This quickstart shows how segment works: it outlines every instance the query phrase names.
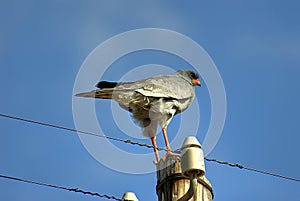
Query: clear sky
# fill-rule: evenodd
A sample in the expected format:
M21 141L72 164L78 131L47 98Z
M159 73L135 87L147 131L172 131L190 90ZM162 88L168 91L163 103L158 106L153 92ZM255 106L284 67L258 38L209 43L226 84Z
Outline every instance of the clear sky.
M300 70L300 17L298 1L242 1L238 0L218 1L196 1L192 3L168 1L13 1L0 1L0 80L1 98L0 113L8 114L75 128L72 112L73 89L76 77L85 59L97 46L113 36L131 30L143 28L160 28L172 30L187 36L202 46L214 61L223 80L227 99L227 114L223 132L218 144L207 157L238 163L251 167L294 177L299 179L300 128L299 119L300 86L299 82ZM93 158L85 148L76 133L0 118L1 139L0 144L0 174L69 187L76 187L89 191L121 197L125 191L134 191L139 199L145 201L156 200L155 186L156 182L156 173L138 174L127 174L105 166ZM298 201L300 196L299 183L221 165L211 162L206 162L206 175L212 184L215 194L215 201L227 200L260 201L268 200L279 201L283 200ZM45 200L99 200L99 198L55 189L0 179L0 200L10 201ZM116 81L135 67L155 63L167 66L175 70L182 68L192 68L184 62L162 52L152 51L143 51L117 60L102 78ZM151 144L149 140L127 136L114 126L111 110L110 101L100 100L95 102L98 120L106 135L123 138ZM202 141L207 130L211 115L210 100L206 83L202 79L203 87L196 89L198 103L201 110L201 117L197 137ZM115 146L127 152L140 153L151 153L151 150L113 142ZM98 146L99 154L117 161L121 159ZM174 133L177 129L176 124L183 115L172 121L168 133ZM140 166L153 166L154 155L149 161ZM162 134L158 134L158 144L163 147ZM94 89L94 82L88 90ZM127 166L126 161L121 165Z

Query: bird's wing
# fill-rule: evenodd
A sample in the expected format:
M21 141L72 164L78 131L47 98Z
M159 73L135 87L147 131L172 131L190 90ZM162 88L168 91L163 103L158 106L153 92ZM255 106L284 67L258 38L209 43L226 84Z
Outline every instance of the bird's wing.
M126 83L118 85L115 89L116 90L132 90L136 92L138 92L145 96L154 97L174 98L177 99L185 99L190 98L194 96L194 87L192 86L186 81L180 77L175 75L170 75L172 76L157 76L148 78L131 83Z
M76 96L98 98L111 99L111 98L119 100L123 99L127 99L132 93L137 92L145 96L152 97L158 97L180 99L188 99L194 97L194 87L187 82L187 81L180 77L176 75L171 75L169 76L157 76L151 77L133 82L124 82L116 83L104 82L100 82L96 85L101 89L94 90L90 92L76 94Z

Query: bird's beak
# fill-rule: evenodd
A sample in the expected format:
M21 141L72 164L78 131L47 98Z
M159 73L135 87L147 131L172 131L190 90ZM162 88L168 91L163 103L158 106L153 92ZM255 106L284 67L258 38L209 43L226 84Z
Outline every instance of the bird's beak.
M201 84L199 80L200 79L193 79L192 81L195 85L200 86L201 86Z

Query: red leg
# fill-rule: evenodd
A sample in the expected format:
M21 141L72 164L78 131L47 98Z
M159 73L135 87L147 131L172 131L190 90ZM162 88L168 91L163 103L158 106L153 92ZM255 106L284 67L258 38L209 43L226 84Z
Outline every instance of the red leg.
M156 140L156 136L152 137L151 136L151 140L153 147L156 159L156 163L159 162L160 159L159 156L157 148Z
M168 138L166 130L166 128L162 128L162 130L165 142L167 150L167 152L171 152L171 150Z
M165 159L169 156L175 156L179 157L181 155L172 153L169 142L166 130L166 128L162 128L162 130L164 137L165 142L167 151L166 155L162 157L163 160L167 160Z

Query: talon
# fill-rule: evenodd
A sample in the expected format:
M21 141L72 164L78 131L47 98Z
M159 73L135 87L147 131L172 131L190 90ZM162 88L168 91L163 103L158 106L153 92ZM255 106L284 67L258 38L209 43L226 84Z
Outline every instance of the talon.
M153 164L157 166L160 160L156 161L158 160L154 160L153 163Z
M166 157L173 156L180 157L180 154L174 153L170 151L166 151L168 152L162 157L163 162L164 161L168 158Z

